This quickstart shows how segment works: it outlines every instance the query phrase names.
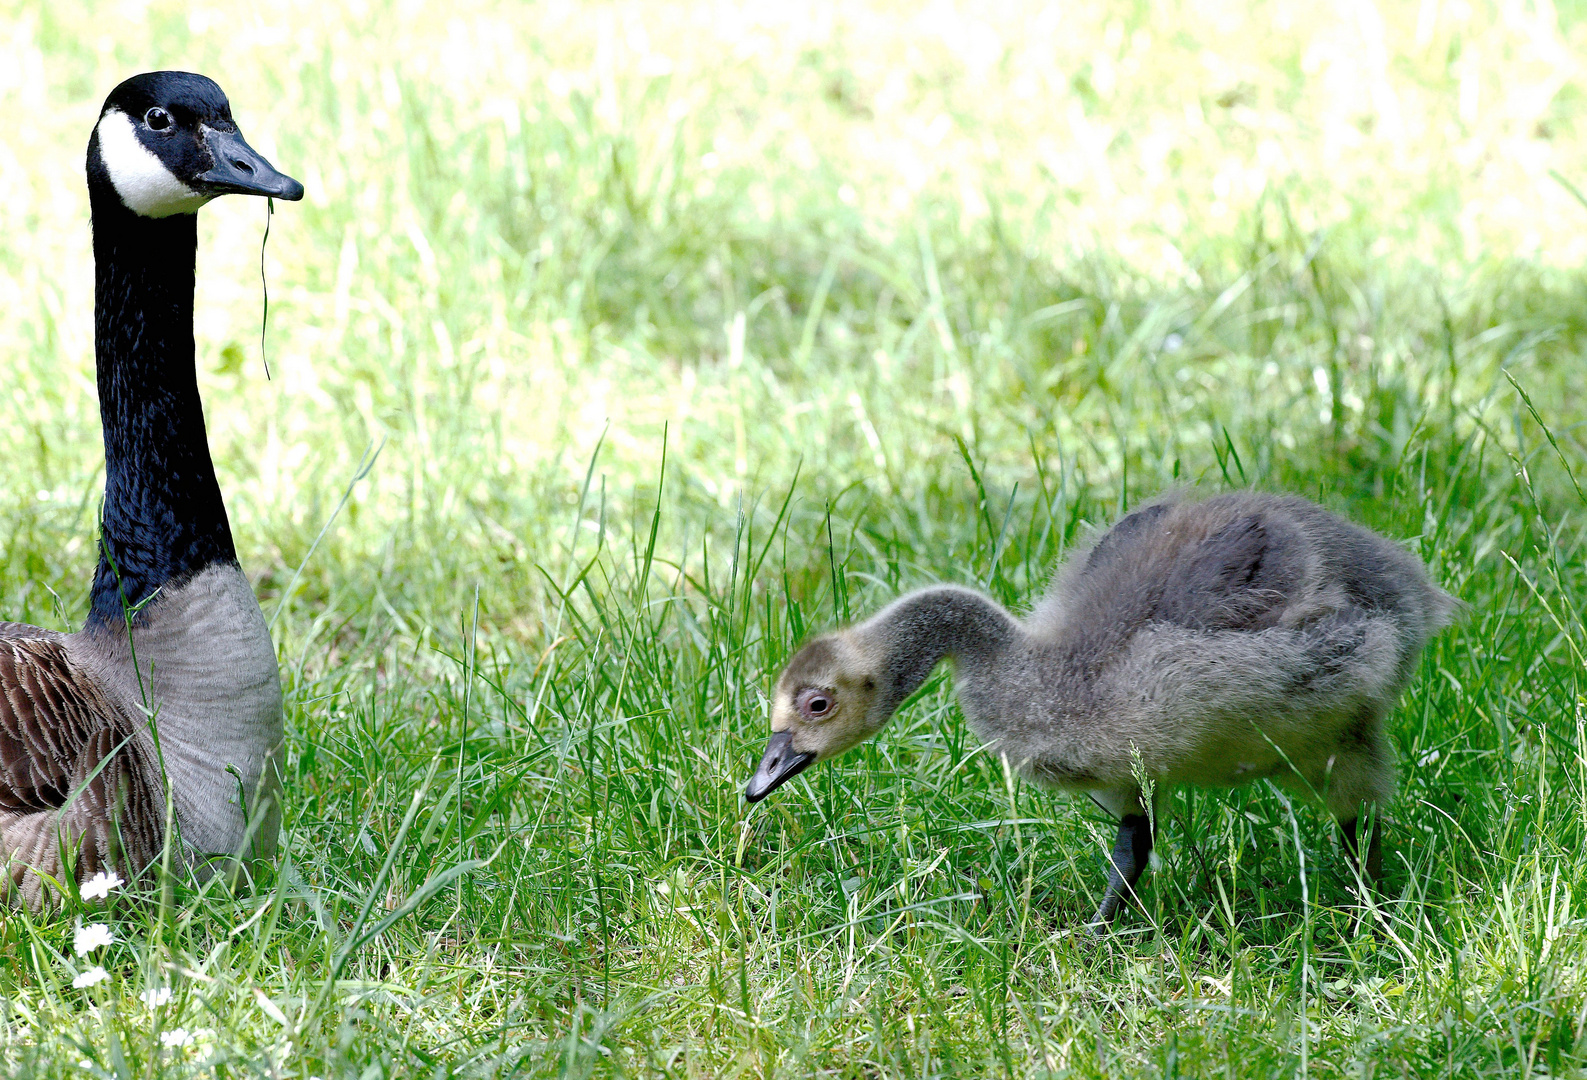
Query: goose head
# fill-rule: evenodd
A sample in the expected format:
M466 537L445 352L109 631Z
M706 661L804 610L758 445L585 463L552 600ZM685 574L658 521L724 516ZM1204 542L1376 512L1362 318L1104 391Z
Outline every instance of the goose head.
M124 207L140 217L156 219L194 213L213 198L227 194L249 194L294 201L303 198L303 184L280 172L246 142L232 116L228 100L218 85L204 76L186 72L164 71L140 74L121 83L109 94L89 144L87 166L91 188L112 191Z
M835 756L876 734L889 721L892 711L878 690L884 683L882 663L850 633L839 632L811 640L794 655L779 678L772 701L771 736L761 762L743 792L749 802L758 802L812 764Z

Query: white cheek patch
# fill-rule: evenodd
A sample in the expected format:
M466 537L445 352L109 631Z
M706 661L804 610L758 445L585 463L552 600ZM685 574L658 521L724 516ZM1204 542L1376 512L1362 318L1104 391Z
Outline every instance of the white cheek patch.
M116 192L127 207L141 216L156 218L195 212L214 197L197 191L181 181L138 139L132 118L116 108L104 114L97 127L100 155Z

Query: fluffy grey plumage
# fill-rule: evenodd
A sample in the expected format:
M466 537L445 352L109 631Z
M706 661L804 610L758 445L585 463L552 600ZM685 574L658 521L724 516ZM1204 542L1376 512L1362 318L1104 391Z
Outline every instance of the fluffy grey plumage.
M1405 687L1430 636L1450 623L1462 605L1429 582L1419 561L1400 547L1301 498L1246 492L1194 502L1170 497L1134 511L1068 563L1027 619L1019 620L974 590L942 585L907 595L860 624L808 642L788 663L774 694L771 742L745 796L756 801L803 769L873 736L944 657L952 659L961 710L987 747L1040 784L1087 793L1122 821L1109 886L1093 923L1108 922L1146 864L1152 841L1138 776L1143 773L1158 793L1178 784L1232 786L1267 777L1320 802L1340 821L1352 852L1358 815L1384 806L1395 792L1394 759L1382 722ZM1376 873L1377 845L1373 836L1363 869Z

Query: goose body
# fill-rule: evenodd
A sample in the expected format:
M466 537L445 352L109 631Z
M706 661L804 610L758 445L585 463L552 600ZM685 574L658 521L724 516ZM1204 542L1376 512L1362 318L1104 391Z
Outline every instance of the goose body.
M1430 583L1419 561L1400 546L1298 497L1236 492L1196 502L1171 497L1132 512L1064 567L1039 605L1022 621L973 590L943 585L906 595L864 622L805 644L787 665L774 692L771 741L745 796L757 801L803 769L874 735L943 658L952 659L960 708L987 748L1040 784L1087 794L1121 821L1107 890L1092 924L1108 922L1143 870L1153 842L1142 780L1160 797L1175 785L1235 786L1266 777L1324 804L1342 825L1348 849L1357 852L1357 819L1386 805L1395 791L1394 758L1382 724L1411 678L1426 640L1453 620L1460 603ZM1378 857L1374 832L1362 868L1375 874Z
M106 868L142 875L165 848L169 803L181 843L173 846L174 862L202 869L212 859L262 858L273 852L280 815L278 759L282 742L282 703L274 648L255 597L238 563L208 447L196 380L192 323L197 209L219 194L244 193L298 200L304 190L246 145L220 88L201 75L157 71L129 79L110 93L88 145L87 168L94 237L96 366L107 461L100 550L85 627L70 635L16 623L0 623L0 854L6 861L7 896L38 907L75 878Z

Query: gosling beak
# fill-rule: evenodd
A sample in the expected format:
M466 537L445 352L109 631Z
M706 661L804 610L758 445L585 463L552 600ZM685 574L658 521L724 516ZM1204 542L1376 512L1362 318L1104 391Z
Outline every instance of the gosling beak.
M219 195L236 193L266 196L289 201L302 200L305 189L300 182L278 171L261 155L251 148L239 133L206 129L205 140L214 163L212 168L194 178L194 186L207 194Z
M792 750L792 732L785 731L774 734L769 741L765 752L755 773L746 785L744 796L747 801L753 803L759 801L802 771L815 760L816 754L807 752L801 753Z

